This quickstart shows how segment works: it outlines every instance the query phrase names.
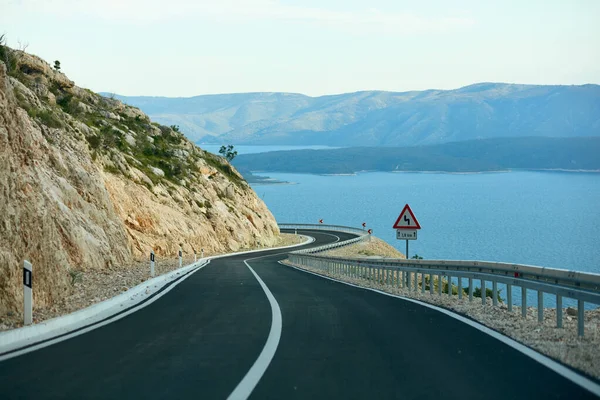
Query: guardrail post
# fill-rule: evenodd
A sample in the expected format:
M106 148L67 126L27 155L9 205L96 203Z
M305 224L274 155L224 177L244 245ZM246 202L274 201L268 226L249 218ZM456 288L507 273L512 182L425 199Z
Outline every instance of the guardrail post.
M469 292L469 300L470 302L473 301L473 289L474 291L473 284L473 278L468 278L468 282L469 286L468 290Z
M437 276L438 280L438 291L437 289L438 295L439 295L443 294L442 293L443 286L442 275L439 275Z
M463 290L462 281L462 277L458 277L458 298L461 299L463 298Z
M430 272L429 277L430 291L430 295L433 295L434 291L434 278L432 274Z
M508 311L511 312L513 311L513 307L512 290L512 286L511 284L507 284L507 303Z
M540 290L538 290L538 323L542 323L544 318L544 311L543 296L543 292Z
M448 284L448 295L451 296L452 296L452 277L449 275L447 280Z
M582 300L578 300L578 335L582 337L584 336L584 301Z
M498 306L498 297L497 293L498 293L497 283L496 281L492 281L492 298L493 306Z
M487 295L486 291L485 280L483 279L481 279L481 291L482 305L486 306L486 299Z
M425 283L426 277L424 273L422 271L421 274L421 293L423 293L424 295L425 289Z
M31 325L33 321L32 314L32 302L33 304L32 295L32 264L28 261L24 259L23 270L23 277L24 311L24 325Z
M525 318L526 318L527 312L527 291L526 287L522 286L521 288L522 294L522 317Z
M562 296L558 295L556 295L556 303L557 323L557 328L562 328L563 326L563 315L562 300Z
M415 271L413 274L414 282L413 284L414 288L415 293L418 289L418 273Z

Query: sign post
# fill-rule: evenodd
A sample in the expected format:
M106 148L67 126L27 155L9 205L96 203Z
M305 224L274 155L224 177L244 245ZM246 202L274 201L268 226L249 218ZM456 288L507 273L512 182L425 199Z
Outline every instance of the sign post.
M24 307L24 325L31 325L33 321L32 314L32 265L29 261L25 260L23 268Z
M152 250L150 256L150 271L151 277L154 277L155 275L155 255L154 250Z
M396 229L396 235L398 240L406 240L406 259L409 259L409 240L417 240L417 230L421 230L421 227L413 212L408 204L406 204L393 226L394 229Z

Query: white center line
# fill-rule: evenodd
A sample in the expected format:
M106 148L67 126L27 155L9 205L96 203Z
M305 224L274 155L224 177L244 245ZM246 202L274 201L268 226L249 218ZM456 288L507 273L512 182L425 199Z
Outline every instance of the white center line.
M282 315L280 307L272 293L267 286L248 263L250 261L262 258L275 256L288 253L287 252L273 254L247 259L243 261L248 268L257 280L268 298L271 307L272 315L272 322L269 334L266 342L259 356L242 380L228 397L228 400L245 400L249 397L269 366L276 352L281 337L282 329ZM336 237L336 242L341 241L339 236L321 232L317 232L324 235Z
M270 331L265 345L258 358L239 384L229 396L228 399L233 400L244 400L248 398L264 374L275 354L280 340L282 329L282 315L279 305L271 292L266 285L247 262L245 259L244 262L260 284L268 299L272 310L272 322Z

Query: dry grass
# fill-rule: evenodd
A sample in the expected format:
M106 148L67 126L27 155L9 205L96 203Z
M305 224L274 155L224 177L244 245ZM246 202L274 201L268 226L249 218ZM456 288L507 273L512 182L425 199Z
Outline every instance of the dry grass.
M336 257L359 258L377 257L392 258L400 258L404 259L405 255L386 242L378 238L371 236L369 241L369 239L350 245L326 251L326 252L319 253L320 255Z

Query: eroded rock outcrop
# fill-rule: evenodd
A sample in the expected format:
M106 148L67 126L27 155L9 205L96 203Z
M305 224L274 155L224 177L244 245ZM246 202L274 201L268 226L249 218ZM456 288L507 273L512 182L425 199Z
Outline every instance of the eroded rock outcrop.
M22 300L21 267L24 258L34 263L34 302L37 307L49 306L71 291L70 277L73 271L123 267L135 257L146 257L152 247L160 255L174 255L182 244L185 252L203 249L210 252L234 250L261 242L265 244L274 242L279 232L273 216L240 175L224 159L205 152L184 138L177 128L155 125L139 110L81 88L37 57L2 47L0 60L0 312L19 311Z

